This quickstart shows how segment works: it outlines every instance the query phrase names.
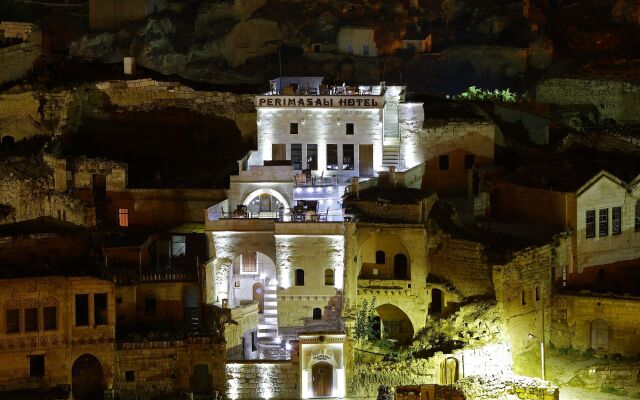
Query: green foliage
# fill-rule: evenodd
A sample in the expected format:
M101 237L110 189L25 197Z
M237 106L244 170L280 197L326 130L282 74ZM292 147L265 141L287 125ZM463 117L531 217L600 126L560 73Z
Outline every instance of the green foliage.
M593 357L595 353L594 349L590 348L589 348L582 353L583 357L589 358Z
M606 393L621 396L626 396L627 392L623 389L618 388L611 386L605 386L601 388L601 392Z
M376 307L376 298L374 297L370 304L365 299L362 303L356 317L355 328L355 333L354 335L356 340L368 340L373 338L377 335L374 329L374 319L376 315L375 311Z
M485 90L478 88L474 86L470 86L466 91L460 94L453 97L453 99L458 100L483 101L503 102L508 103L512 103L517 101L517 94L512 92L508 89L500 90L496 89L492 91L490 90Z

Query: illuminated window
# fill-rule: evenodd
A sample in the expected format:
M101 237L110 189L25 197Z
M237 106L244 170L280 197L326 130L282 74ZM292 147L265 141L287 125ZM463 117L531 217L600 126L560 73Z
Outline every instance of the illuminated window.
M15 333L19 332L20 328L20 311L17 309L6 310L5 317L6 315L5 323L6 333Z
M338 157L337 144L327 144L327 157L326 161L327 169L330 170L338 170Z
M353 170L354 168L354 145L352 144L343 144L343 170Z
M296 123L290 123L290 134L298 134L299 132L298 125L297 121Z
M57 306L49 306L43 308L43 330L53 330L57 329Z
M346 123L346 135L354 135L354 123Z
M469 154L465 155L465 169L471 169L474 167L475 163L475 156L472 154Z
M612 210L612 224L611 231L612 229L612 234L615 235L621 234L622 228L622 223L621 219L622 219L621 207L613 207Z
M595 210L588 210L586 211L585 220L585 224L586 238L594 238L596 233L595 228Z
M324 273L325 282L325 286L333 286L334 284L334 270L332 269L326 269Z
M24 310L25 316L25 331L28 332L34 331L38 331L38 308L28 308Z
M298 286L304 286L305 282L304 281L304 270L302 269L296 269L295 272L295 285Z
M320 308L314 308L313 311L313 320L321 320L322 318L322 313Z
M439 156L439 169L442 170L448 170L449 168L449 156L447 155L443 155Z
M609 213L609 209L607 208L605 209L600 209L599 212L599 235L600 237L607 236L608 234L608 228Z
M128 209L124 208L120 208L119 210L118 208L119 222L119 226L124 227L128 227L129 225L129 213Z

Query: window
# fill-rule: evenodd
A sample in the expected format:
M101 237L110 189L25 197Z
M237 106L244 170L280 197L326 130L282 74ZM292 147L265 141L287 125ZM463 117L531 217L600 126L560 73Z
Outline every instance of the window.
M338 170L338 157L337 144L327 144L326 150L327 152L327 158L326 162L327 170Z
M609 209L607 208L605 209L600 209L599 212L599 235L600 237L607 236L608 234L608 229Z
M350 43L348 44L347 45L347 53L349 54L353 54L353 47L351 43Z
M535 300L538 301L540 300L540 289L541 288L537 287L535 289Z
M29 367L30 367L29 371L30 377L43 377L45 374L45 364L44 355L30 355L29 358Z
M526 301L526 293L524 289L523 289L521 293L521 303L522 305L526 305L527 304Z
M443 155L439 156L439 169L442 170L448 170L449 168L449 156L447 155Z
M294 170L302 170L302 144L291 144L291 159L293 166Z
M57 306L49 306L43 308L43 330L53 330L57 329Z
M257 252L248 252L241 255L241 273L246 274L258 274Z
M635 209L635 230L636 232L640 232L640 200L636 200Z
M469 154L465 155L465 169L471 169L474 167L475 163L475 156L472 154Z
M376 262L374 263L379 264L385 264L385 252L383 251L376 251L375 258Z
M334 278L334 270L329 268L325 270L324 275L325 283L324 281L325 286L333 286L335 281Z
M145 315L148 316L155 316L156 310L156 299L154 298L145 298Z
M314 53L320 53L321 51L321 44L313 44L312 47Z
M94 294L94 325L106 325L108 322L108 316L107 309L108 311L107 302L107 293Z
M621 207L613 207L612 210L612 224L611 231L612 229L612 234L615 235L621 234L622 228L622 220L621 222L622 216Z
M6 333L15 333L19 332L20 328L20 310L16 309L6 310Z
M346 123L346 135L354 135L354 123Z
M128 209L124 208L119 208L118 211L119 222L119 226L124 227L128 227L129 225L129 213Z
M307 144L307 168L311 170L317 170L318 168L318 159L317 155L318 151L318 147L317 144Z
M27 332L38 331L38 308L27 308L24 310L25 316L25 331Z
M343 170L354 170L354 145L352 144L343 144Z
M586 238L594 238L595 236L595 210L588 210L586 211L585 222Z
M312 312L313 318L313 320L321 320L322 318L322 313L320 308L314 308Z
M369 54L369 46L368 44L364 44L363 47L363 54L364 56L368 56Z
M134 381L135 379L135 375L134 371L128 370L130 371L125 371L125 380L129 382Z
M298 286L304 286L304 270L302 269L296 269L295 272L295 285Z
M88 294L75 294L75 313L76 311L75 320L75 326L89 326L89 313Z
M178 256L185 256L186 254L186 236L178 235L172 236L171 241L171 255L175 257Z
M297 134L299 133L298 124L297 122L293 122L295 123L290 123L290 134Z

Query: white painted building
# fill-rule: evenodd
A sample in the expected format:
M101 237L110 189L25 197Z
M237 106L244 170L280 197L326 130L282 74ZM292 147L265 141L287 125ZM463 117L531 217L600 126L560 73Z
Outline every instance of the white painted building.
M338 50L342 53L360 56L371 57L377 57L378 53L376 43L374 39L375 33L373 28L369 27L342 27L338 33L337 42Z

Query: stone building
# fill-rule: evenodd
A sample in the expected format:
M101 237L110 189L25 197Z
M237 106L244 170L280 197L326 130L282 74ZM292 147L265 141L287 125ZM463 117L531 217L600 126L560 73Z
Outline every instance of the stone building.
M345 54L369 57L375 57L378 55L378 51L374 36L374 28L368 27L342 27L338 33L337 42L338 51Z

